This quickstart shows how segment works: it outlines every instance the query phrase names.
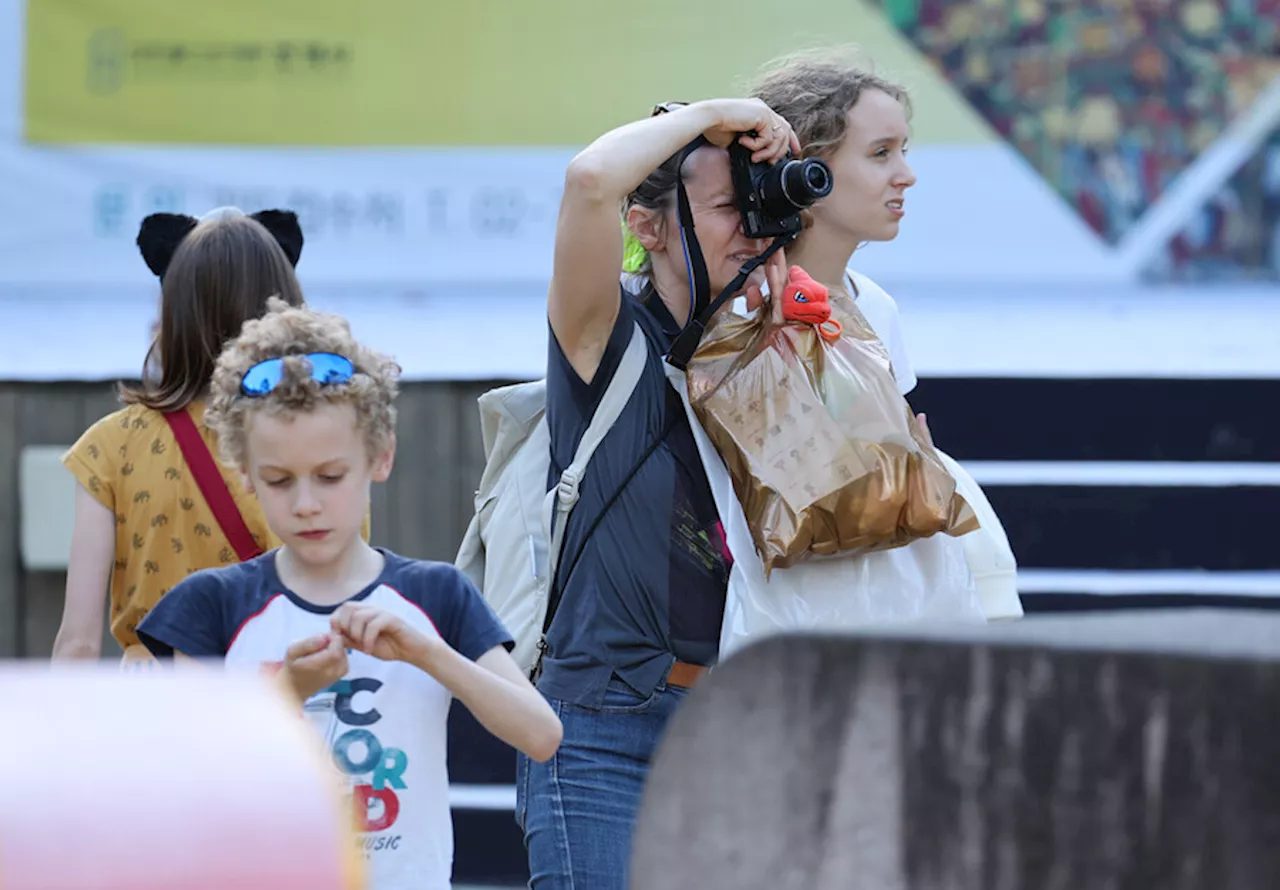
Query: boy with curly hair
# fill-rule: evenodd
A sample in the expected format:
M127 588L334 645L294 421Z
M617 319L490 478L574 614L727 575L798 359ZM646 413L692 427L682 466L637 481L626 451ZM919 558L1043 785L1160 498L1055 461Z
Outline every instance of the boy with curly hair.
M321 733L348 785L373 889L449 887L453 851L446 755L446 724L451 698L456 697L496 736L541 762L554 754L562 735L559 719L509 656L511 637L469 581L451 565L410 559L368 545L360 535L373 484L389 478L395 450L395 407L399 369L393 361L355 342L345 319L272 300L265 317L249 322L218 358L206 412L227 463L238 467L282 546L245 563L197 572L173 588L138 628L140 638L157 657L222 658L231 666L271 665Z

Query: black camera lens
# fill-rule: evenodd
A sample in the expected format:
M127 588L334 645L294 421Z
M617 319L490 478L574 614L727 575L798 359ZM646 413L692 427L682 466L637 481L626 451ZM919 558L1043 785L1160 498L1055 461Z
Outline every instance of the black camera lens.
M736 204L742 216L742 229L748 238L769 238L797 235L804 226L799 212L832 192L834 183L830 167L820 159L799 160L789 157L775 164L752 162L751 151L738 141L729 146L730 166Z
M830 168L820 159L790 160L775 166L768 171L760 185L761 196L766 207L778 214L787 214L808 207L831 192L833 183Z
M833 184L830 168L824 162L817 160L801 161L802 168L801 173L806 187L813 196L813 202L829 194L832 190Z

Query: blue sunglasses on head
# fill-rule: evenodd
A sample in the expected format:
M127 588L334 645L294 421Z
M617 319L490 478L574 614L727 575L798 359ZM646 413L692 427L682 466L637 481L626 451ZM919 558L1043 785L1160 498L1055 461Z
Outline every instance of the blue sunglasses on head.
M353 363L346 357L331 353L311 353L300 356L310 362L310 378L321 385L336 385L350 382L355 372ZM251 367L242 378L241 390L244 395L250 397L259 397L267 395L279 384L283 376L285 358L279 357L266 360Z

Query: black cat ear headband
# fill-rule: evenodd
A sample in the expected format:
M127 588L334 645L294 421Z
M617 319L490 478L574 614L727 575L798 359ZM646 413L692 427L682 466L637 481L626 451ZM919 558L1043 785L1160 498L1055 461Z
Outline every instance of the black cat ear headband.
M149 269L162 281L175 252L182 241L201 221L217 217L244 216L242 212L234 208L219 208L199 219L183 214L157 213L147 216L142 222L136 242ZM292 264L296 268L303 246L303 235L294 212L271 209L247 215L268 229Z

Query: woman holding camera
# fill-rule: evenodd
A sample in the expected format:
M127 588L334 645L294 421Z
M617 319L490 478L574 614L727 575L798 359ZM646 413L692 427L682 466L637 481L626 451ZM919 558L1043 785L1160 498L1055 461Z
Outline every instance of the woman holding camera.
M588 465L564 537L555 586L561 595L549 629L537 684L563 722L564 740L556 756L544 764L519 757L517 819L524 830L534 888L625 888L631 833L648 764L667 720L692 685L716 659L731 559L681 400L666 380L662 361L675 336L689 323L694 305L690 255L677 210L678 185L683 183L712 297L732 283L744 262L763 253L770 242L744 236L725 148L737 139L759 163L772 163L800 148L789 124L757 99L721 99L656 109L652 117L612 130L587 147L568 166L557 228L553 275L548 298L547 420L551 432L551 485L569 463L637 327L644 333L645 364L636 390ZM749 277L743 290L750 304L760 305L764 283L777 294L786 283L785 258L780 250Z

